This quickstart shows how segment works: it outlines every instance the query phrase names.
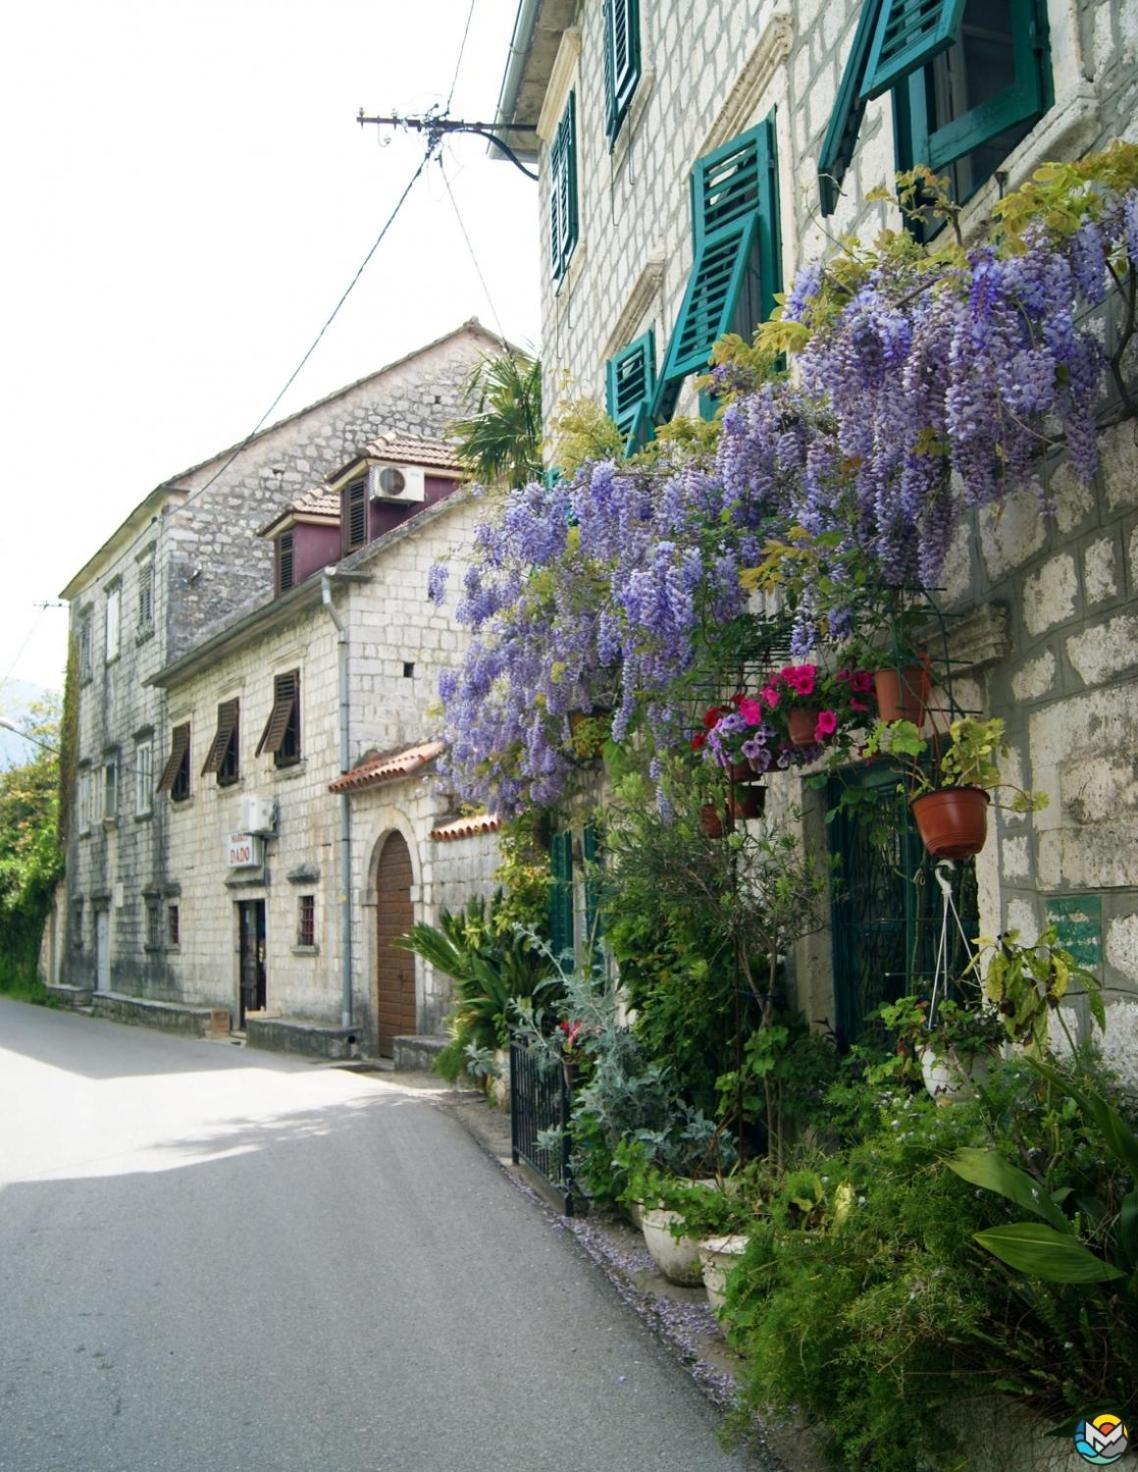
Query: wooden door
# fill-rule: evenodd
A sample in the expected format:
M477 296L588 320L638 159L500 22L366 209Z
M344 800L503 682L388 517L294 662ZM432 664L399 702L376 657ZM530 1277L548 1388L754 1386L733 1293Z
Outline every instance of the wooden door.
M239 1026L244 1028L246 1013L262 1011L266 1007L267 993L266 943L266 906L263 900L238 902L239 928Z
M410 930L414 919L411 898L412 868L409 850L402 835L392 832L384 842L377 867L377 945L376 1008L379 1055L392 1057L394 1037L417 1032L414 955L392 943Z

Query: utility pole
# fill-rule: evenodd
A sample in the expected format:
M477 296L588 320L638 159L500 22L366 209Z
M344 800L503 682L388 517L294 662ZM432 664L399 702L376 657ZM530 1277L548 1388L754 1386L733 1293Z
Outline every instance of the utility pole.
M361 106L357 120L361 126L370 125L416 131L427 134L429 147L434 153L444 136L455 133L473 134L482 137L499 149L520 172L533 181L537 181L539 175L525 166L512 148L498 134L499 126L491 123L473 122L455 119L433 110L419 116L401 116L396 113L385 116L367 116ZM537 133L533 124L515 124L504 130L516 133Z

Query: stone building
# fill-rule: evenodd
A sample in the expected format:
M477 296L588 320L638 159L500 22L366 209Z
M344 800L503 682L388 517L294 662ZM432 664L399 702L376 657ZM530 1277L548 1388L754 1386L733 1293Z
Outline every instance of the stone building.
M893 0L707 0L641 5L635 0L529 0L520 4L495 119L509 143L540 167L544 379L604 402L633 445L678 410L697 411L692 379L723 332L749 333L804 262L823 256L843 233L868 239L900 218L869 194L899 169L927 161L953 178L966 236L980 229L1001 189L1018 186L1045 159L1072 159L1138 133L1138 8L1118 0L980 0L910 8L926 31L873 47ZM1105 434L1098 495L1076 491L1060 463L1053 479L1058 516L1049 523L1027 499L974 520L953 551L945 589L960 702L1006 718L1019 785L1047 789L1052 806L1032 818L1002 813L977 866L979 922L985 934L1018 927L1030 939L1052 920L1102 978L1112 1012L1111 1046L1138 1055L1138 783L1135 779L1138 676L1138 461L1132 424ZM834 904L831 928L797 955L798 998L809 1014L851 1033L879 996L893 956L889 933L915 943L911 883L858 873L858 899ZM811 842L852 845L855 837L822 825L817 794L803 793Z
M173 1002L190 999L236 1011L236 982L226 971L236 942L225 924L214 933L223 950L207 958L192 895L202 875L190 830L219 857L233 817L214 790L197 792L207 731L217 734L215 683L177 684L179 672L194 668L195 651L224 649L232 636L243 651L294 611L303 613L282 637L300 652L311 638L314 654L299 695L306 738L303 761L273 770L281 793L322 780L329 825L335 822L336 799L326 788L340 770L336 731L336 659L333 621L321 606L317 566L370 559L378 546L393 547L392 568L408 582L377 600L390 617L370 620L362 610L372 581L337 582L331 603L349 605L362 642L352 650L353 678L370 703L355 706L352 757L372 747L383 750L423 739L420 715L434 693L425 670L456 646L456 632L427 617L425 563L471 511L435 505L457 483L453 457L435 441L462 410L462 387L478 359L501 348L498 340L474 321L163 483L147 496L64 589L78 669L77 768L73 776L60 979L100 993ZM344 508L355 530L341 541L338 504L328 499L326 477L357 462L367 446L386 433L386 450L421 462L405 461L418 504L406 509L364 497L364 535L358 534L358 492L344 486ZM302 981L339 965L322 889L310 888L315 905L294 980L281 990L281 1006L328 1019ZM193 715L188 748L192 817L159 786L171 759L171 713ZM301 858L292 831L283 868L269 860L287 894L289 870L319 867L329 894L334 894L335 854ZM239 739L255 741L274 682L252 681L251 667ZM371 696L392 671L393 644L403 651L397 662L401 697L381 710ZM418 518L435 531L411 536L401 523ZM235 692L245 677L241 654L231 666ZM268 943L290 949L274 929ZM374 706L377 719L365 729L365 712ZM423 1002L428 1023L439 1012ZM404 662L420 672L403 679ZM331 1020L340 1022L339 991Z

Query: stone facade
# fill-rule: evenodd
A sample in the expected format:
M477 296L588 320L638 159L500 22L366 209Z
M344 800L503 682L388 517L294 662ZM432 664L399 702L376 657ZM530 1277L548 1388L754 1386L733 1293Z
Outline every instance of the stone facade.
M606 138L603 4L589 0L572 7L538 4L534 40L515 82L508 71L498 121L536 125L542 209L544 381L604 403L606 359L644 333L652 331L660 370L693 262L689 177L696 160L773 114L776 145L782 282L847 232L865 239L900 220L869 193L889 181L895 166L894 114L889 95L868 103L834 215L821 217L817 165L861 9L858 0L720 0L640 6L641 77L613 149ZM1011 740L1013 780L1049 791L1052 806L1031 818L1000 813L977 869L982 932L1018 927L1031 939L1065 901L1083 903L1102 952L1099 969L1116 1022L1109 1043L1138 1068L1138 851L1134 842L1138 700L1138 460L1133 423L1103 435L1101 482L1093 495L1076 487L1061 462L1050 470L1057 517L1046 522L1032 497L1019 497L960 531L946 574L957 703L1004 717ZM1046 0L1053 103L970 201L962 219L967 237L981 228L1001 184L1015 188L1045 159L1078 157L1119 137L1138 139L1138 22L1134 5L1114 0ZM568 268L557 280L550 262L550 144L571 90L576 97L579 234ZM835 1017L832 939L822 934L798 948L798 999L813 1020ZM816 794L802 793L808 841L825 843ZM679 411L695 411L690 379L680 398ZM560 49L554 54L549 31L560 13Z
M461 386L478 358L497 349L498 340L475 322L265 430L237 452L228 449L153 490L65 588L75 649L82 655L78 705L78 790L70 795L77 818L68 837L65 924L57 927L58 975L86 986L153 997L173 996L181 975L152 933L153 907L177 903L183 879L174 862L180 835L169 800L153 793L166 754L170 724L166 691L153 682L159 671L272 595L272 547L254 533L306 489L339 467L384 428L440 436L461 410ZM194 725L193 757L201 766L204 715ZM386 722L393 729L408 718L401 715ZM431 630L441 649L444 633L449 631Z

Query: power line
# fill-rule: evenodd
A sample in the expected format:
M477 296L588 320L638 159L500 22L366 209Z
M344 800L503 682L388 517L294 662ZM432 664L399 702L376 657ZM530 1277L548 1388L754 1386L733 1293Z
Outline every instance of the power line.
M439 160L440 169L447 195L453 208L459 227L497 328L504 351L510 353L510 346L505 335L500 318L468 233L440 155Z
M470 0L470 4L451 83L444 112L449 113L458 77L461 66L475 8L476 0Z
M237 445L223 464L205 484L197 494L207 491L231 466L255 438L304 368L356 285L395 220L412 189L435 151L435 141L429 138L427 149L376 238L328 317L294 370L249 434Z

